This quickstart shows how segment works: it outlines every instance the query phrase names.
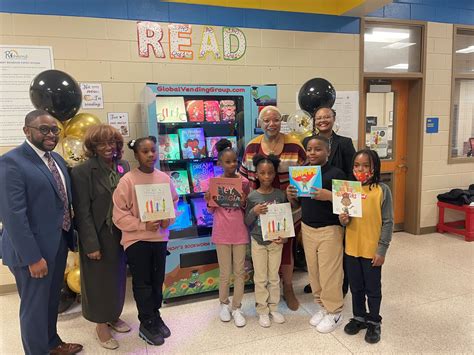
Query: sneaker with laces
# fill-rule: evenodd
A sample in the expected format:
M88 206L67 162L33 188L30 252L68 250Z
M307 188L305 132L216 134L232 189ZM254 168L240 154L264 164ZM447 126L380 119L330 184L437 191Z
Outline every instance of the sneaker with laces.
M234 320L234 324L238 327L242 327L246 325L246 320L240 308L239 309L235 309L232 313L232 316Z
M155 319L156 325L156 326L163 337L164 338L168 338L171 334L171 332L167 325L164 322L160 316Z
M285 322L285 317L280 313L276 311L273 311L269 313L271 316L273 321L278 324L281 324Z
M325 316L326 316L327 312L324 308L322 308L312 316L309 322L310 324L311 325L315 327L322 321Z
M222 322L229 322L231 319L231 313L228 305L226 304L221 304L221 307L219 315Z
M268 314L260 314L259 317L259 323L261 327L267 328L271 326L271 323L270 318Z
M360 330L368 328L367 327L367 325L365 321L364 322L354 318L351 318L349 322L344 328L344 332L349 335L354 335L358 334Z
M380 341L381 333L381 327L380 323L375 323L367 322L367 329L365 337L365 341L368 343L373 344L377 343Z
M342 313L327 313L323 318L319 324L317 325L316 330L321 333L329 333L336 329L342 322L343 318Z
M164 338L160 331L159 330L156 324L155 319L152 319L145 322L141 322L140 324L139 331L139 337L143 339L147 343L151 345L160 345L164 344Z

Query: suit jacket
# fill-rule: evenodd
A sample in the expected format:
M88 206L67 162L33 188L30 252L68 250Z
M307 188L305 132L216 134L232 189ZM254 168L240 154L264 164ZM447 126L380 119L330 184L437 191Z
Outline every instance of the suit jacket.
M3 254L3 263L11 267L20 267L32 264L44 258L49 262L55 260L61 238L66 237L69 247L73 248L73 227L63 235L62 225L63 219L63 203L60 197L57 185L52 174L46 165L32 148L25 141L24 143L0 157L0 218L3 222L4 228L2 244ZM65 162L59 154L52 152L51 154L64 175L69 203L72 199L70 180Z
M112 191L109 179L109 175L107 171L101 167L96 157L93 157L82 164L73 168L71 173L74 199L75 220L75 224L79 234L79 239L82 251L87 254L97 251L101 249L98 236L104 223L106 223L107 215L112 203ZM123 172L119 172L119 175L123 175L131 169L127 161L120 160L116 164L123 167Z
M353 169L352 162L353 157L356 152L351 137L346 137L340 136L333 132L332 139L331 150L328 162L332 165L344 171L347 179L351 180L353 175L352 173Z

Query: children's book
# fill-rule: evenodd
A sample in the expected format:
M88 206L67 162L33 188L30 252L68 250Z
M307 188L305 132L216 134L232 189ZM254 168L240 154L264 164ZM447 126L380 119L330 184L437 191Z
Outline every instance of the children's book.
M180 158L179 140L177 134L164 134L158 136L158 144L159 160L179 160Z
M186 106L186 110L188 114L188 118L190 122L203 122L204 120L204 101L202 100L188 100L185 102Z
M226 122L233 121L235 120L236 108L236 106L234 100L221 100L220 102L220 106L221 120Z
M211 178L209 184L209 190L211 198L209 202L209 206L214 207L241 208L241 201L243 196L242 181L240 178L224 178Z
M178 130L181 151L183 159L197 159L206 157L206 153L204 132L203 128L182 128Z
M180 230L192 226L191 217L191 212L190 205L187 203L183 201L179 201L177 206L175 222L167 229L172 230Z
M214 177L218 177L224 174L224 170L220 165L214 164L213 168L214 172Z
M174 218L175 216L175 211L171 193L170 184L166 183L160 184L149 184L135 185L135 189L137 197L137 201L139 209L140 218L142 222L160 220Z
M216 143L220 140L223 139L227 139L232 143L232 147L235 151L237 147L237 138L234 136L216 136L212 137L206 137L206 146L209 158L210 157L212 157L217 158L218 154L217 150L215 148Z
M296 187L297 191L298 197L311 197L311 192L315 190L312 188L322 188L321 166L303 166L299 167L289 166L289 178L290 184Z
M259 216L262 232L263 241L268 241L280 238L294 237L295 235L292 212L290 203L280 203L278 204L269 204L267 213Z
M348 213L352 217L362 217L362 189L361 182L357 181L349 181L332 179L333 211L334 214Z
M204 192L208 191L209 187L209 179L214 177L214 170L212 162L193 162L189 164L189 170L192 184L193 188L193 192Z
M198 226L212 226L213 222L213 215L209 212L207 208L207 204L204 198L193 198L195 199L191 199L191 203L195 219Z
M165 173L169 175L174 185L176 190L179 195L189 194L190 192L190 187L188 174L187 170L177 170L173 171L165 171Z
M181 96L173 97L175 96L169 96L165 97L156 97L156 105L157 121L161 123L187 122L187 117L184 102L184 98Z
M211 122L216 122L220 121L220 108L219 101L213 100L206 100L205 102L204 100L205 115L206 121Z

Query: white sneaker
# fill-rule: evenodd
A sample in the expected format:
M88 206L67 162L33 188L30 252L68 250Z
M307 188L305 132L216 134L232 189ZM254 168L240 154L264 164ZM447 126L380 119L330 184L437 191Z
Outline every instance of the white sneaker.
M232 312L232 316L234 320L235 325L238 327L242 327L246 325L246 320L240 308L238 309L237 309Z
M285 322L285 320L284 316L280 313L276 311L274 311L270 312L270 316L271 315L274 322L278 324L281 324Z
M259 323L261 327L267 328L271 326L271 323L270 318L268 314L262 314L260 315L259 316Z
M229 322L231 319L231 313L228 305L224 304L221 304L221 308L219 316L220 316L220 320L224 322Z
M309 322L310 324L311 325L315 327L322 321L325 316L326 316L327 312L324 308L322 308L314 314L311 318Z
M316 330L321 333L329 333L336 329L342 322L343 318L342 313L329 313L324 316L324 317L318 325L317 324Z

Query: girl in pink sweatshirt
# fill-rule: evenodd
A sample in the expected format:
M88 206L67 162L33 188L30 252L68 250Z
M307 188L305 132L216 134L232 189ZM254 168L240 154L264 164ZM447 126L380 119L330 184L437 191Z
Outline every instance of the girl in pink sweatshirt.
M135 185L169 183L175 208L178 200L178 196L169 176L155 168L155 163L157 159L156 138L151 136L134 140L128 143L129 148L133 150L139 166L123 176L113 194L113 222L122 232L122 238L121 242L125 249L127 260L132 276L133 291L138 310L138 317L140 321L139 336L151 345L160 345L164 343L164 339L170 336L171 332L162 319L159 312L162 302L162 288L164 280L168 238L169 234L168 226L175 221L169 219L141 222L135 189Z

